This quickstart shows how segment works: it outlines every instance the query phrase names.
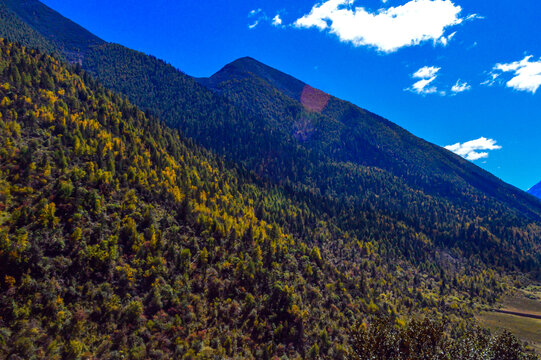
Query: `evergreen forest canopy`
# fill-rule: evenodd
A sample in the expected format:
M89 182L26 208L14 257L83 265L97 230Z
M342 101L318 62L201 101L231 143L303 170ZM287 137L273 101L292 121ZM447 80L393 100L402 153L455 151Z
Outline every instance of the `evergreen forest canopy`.
M379 345L384 338L413 345L424 340L411 335L421 325L408 317L409 313L422 313L439 320L427 320L425 338L435 340L433 350L452 358L513 359L528 356L510 334L491 336L471 326L476 304L490 304L526 276L540 277L541 203L453 154L417 138L388 121L348 103L324 94L289 76L249 58L239 59L208 79L193 79L156 58L101 40L36 1L10 1L0 4L0 34L39 52L3 41L0 69L1 128L0 187L0 261L2 288L0 322L0 349L6 357L84 358L257 357L359 358L370 353L376 358L416 358ZM119 97L96 82L94 77L108 88L125 95ZM130 101L147 111L139 111Z

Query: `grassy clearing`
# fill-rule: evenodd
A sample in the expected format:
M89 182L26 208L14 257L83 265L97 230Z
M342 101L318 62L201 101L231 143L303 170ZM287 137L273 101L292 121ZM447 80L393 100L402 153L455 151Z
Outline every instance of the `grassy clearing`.
M479 314L478 319L482 325L495 331L508 330L516 336L529 344L529 346L541 355L541 320L507 314L484 311ZM535 315L541 315L541 287L537 286L531 286L521 290L512 296L506 296L496 308L503 310L516 312Z
M541 354L541 320L491 312L482 312L478 318L483 326L495 331L508 330L516 336L527 343L533 349L539 354Z

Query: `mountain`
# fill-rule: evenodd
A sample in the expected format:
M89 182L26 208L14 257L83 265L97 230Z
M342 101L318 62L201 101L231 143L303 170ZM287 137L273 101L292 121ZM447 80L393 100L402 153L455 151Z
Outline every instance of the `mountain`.
M529 193L541 199L541 182L539 183L528 190L528 194Z
M99 45L105 42L77 24L59 14L39 1L35 0L1 0L1 6L6 8L13 13L19 18L18 22L23 22L36 33L38 37L46 40L50 44L44 45L41 40L38 47L42 50L47 50L51 47L55 48L62 55L71 62L79 62L85 55L91 46ZM17 42L17 27L2 35ZM35 34L31 34L30 39L35 38Z
M540 205L524 193L448 151L418 138L385 119L305 85L301 82L251 59L242 59L229 65L209 79L193 79L161 61L114 44L109 44L93 49L82 66L112 89L127 95L130 100L147 109L201 144L254 171L260 176L289 187L300 195L307 192L319 198L320 212L337 220L343 230L350 232L357 238L372 238L394 248L397 253L421 259L431 250L412 250L418 247L418 236L426 237L433 246L443 247L462 257L477 257L492 265L510 268L534 269L540 258L538 250ZM380 221L404 224L404 242L397 247L395 229L382 230ZM512 228L527 229L528 235L521 237ZM364 216L375 211L375 218ZM524 249L526 256L518 255ZM336 244L323 244L332 247Z
M246 155L255 158L252 167L260 166L258 159L276 158L276 154L293 153L287 150L287 139L297 144L296 154L278 165L272 173L273 163L265 162L265 170L270 177L295 179L303 184L311 184L324 195L349 202L348 206L362 208L363 200L373 194L375 198L371 202L380 212L425 234L438 246L451 247L464 254L482 253L495 259L499 241L513 237L504 227L497 229L494 224L510 224L516 221L534 224L533 239L540 239L539 226L539 204L517 189L503 182L469 162L441 148L416 137L387 120L351 104L328 95L250 58L242 58L228 65L211 77L200 82L246 111L255 119L266 119L266 123L253 136L268 137L272 146L244 150ZM471 222L474 218L489 234L471 237L462 235L455 229L465 222ZM521 242L515 249L529 248L539 262L539 241L535 240L529 245ZM371 174L367 180L363 173L378 168L378 173ZM244 143L253 144L256 140L252 138ZM444 214L434 212L435 208L442 209ZM440 217L447 220L434 220ZM453 208L459 211L453 214Z
M539 217L539 209L528 208L534 204L527 201L524 193L498 179L469 162L438 147L414 136L391 122L352 104L326 94L290 76L269 67L251 58L242 58L228 65L208 79L198 80L218 93L224 95L236 105L276 123L276 127L292 132L302 145L314 151L321 148L322 156L329 153L333 162L350 162L366 166L376 166L406 180L410 186L420 186L428 192L435 192L444 197L456 197L464 186L470 186L507 203L525 214L532 213ZM455 178L460 183L456 192L451 189L440 189L438 184ZM428 170L430 175L421 180Z
M416 137L389 121L356 106L319 91L290 76L250 58L238 59L208 79L194 79L160 60L115 44L104 43L78 29L73 38L55 23L64 24L70 22L52 11L39 10L51 16L34 16L29 24L66 53L67 44L77 44L82 67L110 89L125 94L129 100L165 121L202 145L288 190L293 198L304 201L310 198L312 209L355 239L369 239L383 245L394 256L404 257L415 263L433 261L440 249L455 258L509 270L521 269L527 271L538 269L541 258L539 250L541 205L523 192L503 182L469 162L444 149ZM340 257L354 259L353 254L345 254L335 241L321 241L320 246ZM9 1L10 9L24 19L28 18L22 6ZM18 1L27 5L37 0Z
M30 50L1 40L0 49L0 357L13 358L228 358L344 358L364 349L383 349L376 339L391 337L411 346L435 335L436 353L456 340L449 353L458 359L472 357L463 351L500 355L496 348L509 349L511 359L525 357L517 341L507 336L491 338L472 326L476 305L488 305L539 269L540 202L451 153L416 137L387 120L327 94L251 58L238 59L208 79L195 79L151 56L102 41L35 1L8 2L1 35L40 50ZM412 313L447 320L447 325L408 321ZM29 21L24 12L36 8Z
M8 359L31 358L69 359L90 358L110 359L127 358L316 358L343 359L365 349L375 349L383 360L393 348L378 350L381 336L399 339L412 350L433 336L437 339L428 351L437 355L445 348L456 359L470 359L472 352L489 354L497 359L503 348L510 358L534 358L509 334L493 337L462 322L463 331L451 333L444 323L427 320L396 329L394 323L412 311L436 315L441 311L451 316L455 325L471 316L470 302L484 303L503 291L508 280L487 268L480 279L474 269L458 270L449 286L443 272L420 270L403 260L388 261L377 244L359 240L356 253L361 266L347 266L345 273L339 259L315 246L318 237L330 238L337 229L330 218L327 229L319 215L310 209L309 204L289 197L285 189L269 184L206 151L105 88L78 68L70 68L57 59L0 39L0 275L0 357ZM357 322L369 317L385 324L369 328L381 334L377 337L364 337L362 325L352 338L348 335ZM301 224L306 236L295 235L296 222ZM421 325L425 332L414 331Z

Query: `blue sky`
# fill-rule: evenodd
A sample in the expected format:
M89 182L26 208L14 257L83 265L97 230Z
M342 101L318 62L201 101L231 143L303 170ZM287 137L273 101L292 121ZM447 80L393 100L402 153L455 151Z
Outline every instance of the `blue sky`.
M227 63L243 56L250 56L300 79L324 91L386 117L414 134L439 145L446 146L513 185L526 190L541 180L541 42L538 35L538 17L541 12L541 3L536 0L511 1L459 0L303 0L296 1L220 0L195 1L80 0L43 0L44 3L85 27L106 41L114 42L160 57L191 76L209 76Z

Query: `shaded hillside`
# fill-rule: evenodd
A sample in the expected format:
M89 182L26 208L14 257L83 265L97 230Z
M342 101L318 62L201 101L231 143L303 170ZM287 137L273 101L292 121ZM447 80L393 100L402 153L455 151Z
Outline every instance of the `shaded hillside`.
M0 1L0 36L27 47L38 49L45 52L51 53L56 51L55 46L46 39L37 31L25 22L5 4L5 1Z
M37 0L0 0L1 2L18 15L19 19L29 26L43 38L45 39L67 59L71 62L79 62L85 55L89 48L94 45L102 44L105 42L77 24L66 18ZM16 37L8 36L15 33L11 32L7 37L13 41L18 41ZM32 33L31 37L36 36Z
M300 91L299 81L250 58L244 58L234 62L203 82L217 93L225 96L238 106L246 110L252 117L266 119L266 132L259 129L259 133L277 135L282 138L281 142L272 142L273 151L279 151L280 145L290 141L297 142L310 157L311 163L299 165L293 156L286 166L280 165L278 172L294 168L294 175L280 173L305 184L313 184L323 193L333 197L362 200L368 191L387 198L380 208L383 213L391 207L393 216L415 226L416 219L420 218L423 227L438 227L434 208L443 207L446 214L452 214L454 209L460 209L459 222L469 222L476 217L480 225L492 232L500 240L512 239L514 235L506 232L506 227L514 223L526 227L530 222L537 228L531 235L532 243L518 245L517 250L527 246L539 261L539 227L541 216L541 209L538 203L519 190L505 183L469 162L439 147L417 138L389 121L347 102L337 99L307 85ZM373 183L367 184L365 179L355 174L344 172L344 166L361 169L376 168L392 176L390 180L374 175ZM415 208L416 201L401 201L410 191L415 191L417 196L425 194L433 206ZM265 159L267 149L260 149L259 159ZM433 231L428 237L438 242L438 235ZM401 189L390 196L389 191L401 185ZM460 242L461 235L454 233L454 241ZM248 157L256 157L253 150L246 153ZM482 240L470 239L479 244ZM468 244L459 245L466 248Z
M359 108L329 96L323 112L312 111L270 84L277 84L289 94L297 94L301 83L282 74L270 82L264 79L280 73L275 70L265 70L263 79L248 71L242 72L242 63L255 61L246 59L226 67L225 74L218 73L219 83L212 79L201 82L212 87L216 94L207 91L189 77L163 62L117 45L109 44L93 49L83 66L109 86L128 95L132 100L162 117L170 126L179 127L187 135L215 151L241 163L258 174L282 184L288 184L298 191L309 191L325 200L316 206L358 237L390 242L402 255L411 256L419 237L427 239L431 244L448 248L457 256L476 257L494 265L532 269L539 260L539 223L541 207L529 197L468 162L449 152L415 137L391 123ZM411 230L400 245L396 244L396 233L391 228L386 232L367 223L366 214L375 208L390 223L401 223ZM321 102L317 97L326 95L306 86L310 93L304 97L314 107ZM251 67L260 71L266 66L259 64ZM526 250L527 256L518 255L521 250Z
M313 152L319 149L333 161L342 162L351 162L367 166L374 166L390 172L407 181L409 186L420 187L424 191L448 198L454 201L459 200L465 188L469 187L505 203L523 214L538 219L541 214L540 208L519 190L505 183L471 163L439 147L416 137L389 121L354 105L331 96L309 86L292 77L250 58L242 58L228 65L208 79L201 82L257 116L263 116L270 120L277 121L275 127L283 131L284 136L292 134ZM448 187L439 187L444 182L450 183ZM288 101L284 95L294 101ZM302 130L300 122L304 122Z

